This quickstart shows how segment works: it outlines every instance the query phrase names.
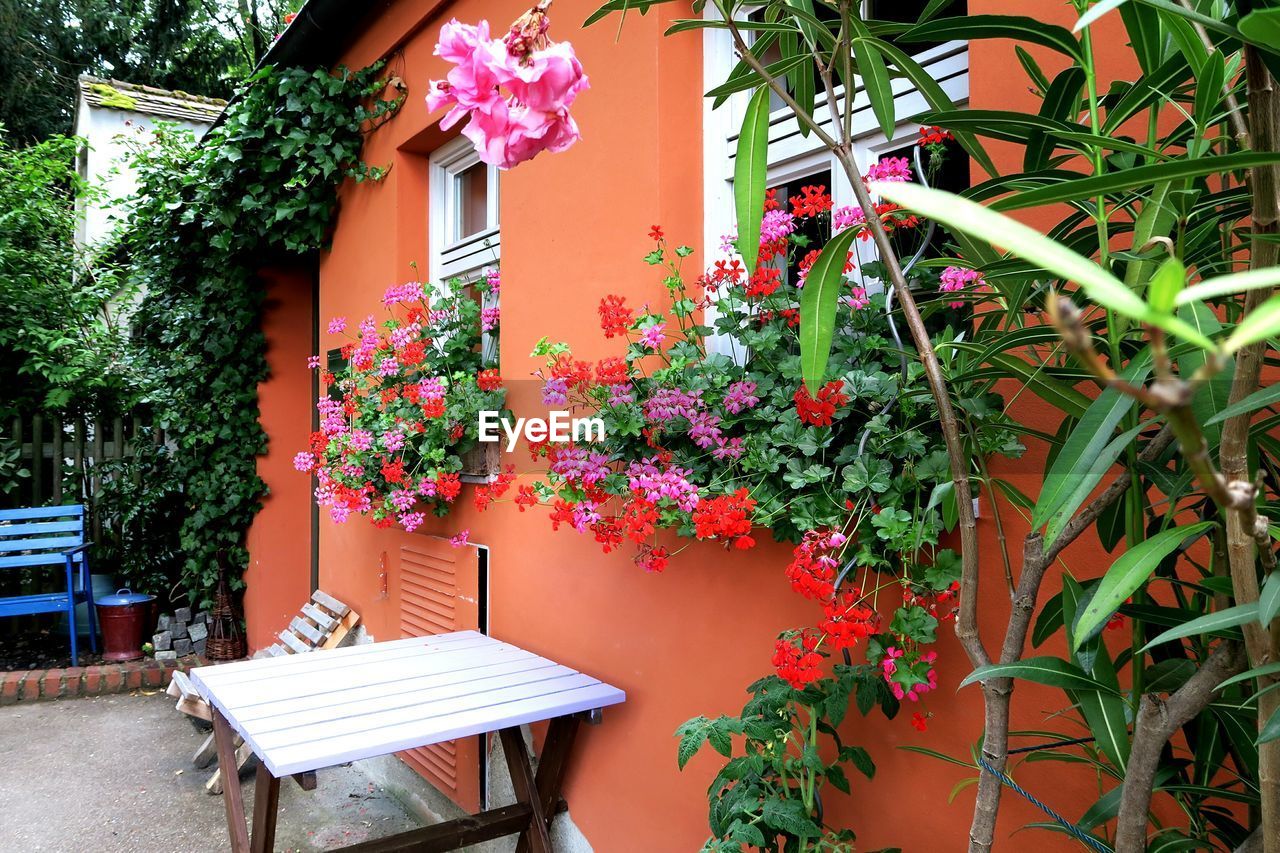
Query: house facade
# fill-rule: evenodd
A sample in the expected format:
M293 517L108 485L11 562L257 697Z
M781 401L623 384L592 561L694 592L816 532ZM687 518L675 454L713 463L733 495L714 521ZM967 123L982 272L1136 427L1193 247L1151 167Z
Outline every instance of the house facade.
M531 375L541 362L529 355L540 338L570 341L580 359L616 354L600 333L596 307L604 294L619 293L635 305L667 298L659 278L643 261L651 225L696 248L694 267L709 264L732 223L732 155L741 106L732 101L714 112L702 93L722 81L733 64L732 46L715 31L662 35L672 19L693 14L677 3L604 21L584 30L579 24L599 5L593 0L559 0L551 10L553 38L572 42L591 82L572 109L584 139L564 154L544 154L505 173L483 165L424 105L428 82L449 70L432 52L442 23L486 19L499 31L526 10L522 0L380 0L354 12L348 4L311 0L267 58L285 64L362 67L379 60L408 87L404 109L368 137L364 159L390 169L384 181L345 186L331 246L313 265L266 270L270 379L261 388L262 419L271 443L259 469L272 490L251 532L245 608L252 648L266 647L315 584L360 611L368 638L379 640L474 627L622 687L629 699L583 732L565 785L571 818L596 851L696 850L707 836L706 788L718 765L706 754L677 771L674 729L691 716L740 712L747 685L767 672L777 632L809 621L813 606L792 593L782 572L792 548L763 537L750 552L727 552L716 543L694 543L663 574L650 574L571 531L553 532L544 515L502 502L479 514L464 491L450 515L412 533L378 529L360 517L339 526L316 514L307 477L293 470L291 457L306 446L317 390L306 359L343 343L324 329L329 317L377 314L385 287L423 275L435 280L501 265L501 369L515 413L543 409ZM900 748L976 743L982 729L982 700L977 688L956 689L971 667L949 631L940 640L940 687L929 699L930 730L918 733L904 721L850 715L841 729L848 741L867 747L879 767L874 781L855 780L852 798L831 792L826 813L857 831L859 848L958 849L968 834L975 771ZM1019 74L1011 42L931 45L920 57L956 103L1006 108L1036 103ZM770 184L824 183L847 197L831 161L778 112L771 128ZM405 755L410 765L459 802L473 804L480 791L476 743ZM1020 782L1072 815L1099 795L1086 777L1064 780L1034 764L1016 770ZM858 120L858 154L864 164L914 143L919 126L905 119L888 139L867 114ZM1044 713L1061 706L1060 693L1020 685L1016 729L1049 729ZM1008 596L995 557L983 592L988 634L1003 629ZM1011 792L1002 810L1000 838L1044 816ZM1027 14L1026 4L1005 0L967 0L968 13ZM1043 471L1039 448L1001 474L1035 493L1022 471ZM916 115L926 104L903 81L896 81L900 116ZM1051 411L1024 399L1016 416L1056 430ZM997 553L996 532L985 510L978 521L984 553ZM1093 541L1078 544L1070 559L1084 563L1103 553ZM1037 14L1070 23L1066 4L1038 4ZM1070 841L1038 832L1035 844L1068 850ZM1010 507L1010 540L1020 539L1026 526ZM453 549L446 540L466 528L472 545Z

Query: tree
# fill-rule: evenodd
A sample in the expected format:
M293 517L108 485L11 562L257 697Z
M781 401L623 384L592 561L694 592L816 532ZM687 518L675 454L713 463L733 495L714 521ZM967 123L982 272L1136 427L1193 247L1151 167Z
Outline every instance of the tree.
M108 404L123 388L126 381L120 358L125 349L112 306L119 293L111 265L91 266L73 240L77 193L84 193L73 166L78 140L58 136L21 149L9 145L0 127L0 303L5 305L4 322L0 323L0 385L9 389L0 405L0 411L6 415L29 408L61 409L73 399L85 406Z
M213 97L228 97L264 55L274 36L284 29L284 16L299 0L119 0L0 0L0 119L16 143L27 144L71 129L77 76L84 73Z

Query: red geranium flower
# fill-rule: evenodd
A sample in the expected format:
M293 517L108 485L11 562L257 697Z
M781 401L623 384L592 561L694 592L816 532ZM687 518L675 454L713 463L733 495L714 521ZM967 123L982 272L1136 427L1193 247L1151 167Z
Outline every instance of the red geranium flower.
M921 127L919 131L920 136L918 144L922 146L940 144L954 138L950 131L941 128L937 126Z
M439 473L436 475L437 491L437 495L447 502L451 502L457 497L461 490L460 474L454 473Z
M716 260L710 277L713 282L734 284L741 280L745 273L745 269L736 257L730 261Z
M556 499L552 505L550 518L553 530L558 530L561 524L567 524L571 526L574 524L573 504L563 499Z
M498 369L494 368L482 370L477 374L477 384L482 391L492 391L497 390L502 387L502 381Z
M514 500L520 512L524 512L526 508L534 506L539 502L533 487L529 485L521 485L518 489L517 494Z
M826 191L825 185L805 186L801 188L801 195L790 197L794 216L811 217L831 210L833 204L832 197Z
M421 363L425 357L425 344L421 341L411 341L403 346L397 355L397 360L404 365L415 365Z
M576 360L566 353L561 353L550 367L552 377L564 380L569 388L586 388L591 384L593 373L593 367L590 362L583 360Z
M718 538L741 549L748 549L756 544L749 534L752 526L751 515L757 503L750 497L747 488L740 488L732 495L725 495L700 502L692 515L697 537L701 539Z
M655 504L638 495L634 496L623 504L621 516L628 538L638 543L642 543L654 534L659 517Z
M606 338L611 338L615 336L625 336L630 327L634 322L634 317L632 309L626 307L624 298L618 295L610 294L601 299L598 309L601 321L601 326Z
M595 541L601 545L604 553L609 554L623 542L622 530L617 523L606 519L595 523L591 528Z
M821 677L820 667L823 657L816 649L820 639L807 628L796 637L782 638L776 642L772 663L780 677L796 689L803 689L807 684L817 680Z
M759 266L746 286L746 296L750 298L755 297L767 297L777 291L781 285L781 270L775 267L765 266Z
M634 560L641 568L653 573L659 573L665 570L669 563L669 553L665 547L657 546L650 548L646 544Z
M629 382L629 377L627 365L624 359L619 357L609 357L598 361L596 368L596 382L601 385L614 385Z
M404 464L402 460L398 460L384 462L381 467L381 472L384 478L390 483L401 483L404 479Z
M860 603L860 593L856 590L835 596L823 606L824 618L817 626L830 640L835 649L850 648L876 632L878 616L871 608Z
M814 426L829 426L838 407L848 402L848 396L843 393L843 382L839 380L832 380L822 387L816 398L811 396L806 385L802 384L793 397L801 422Z
M834 581L837 564L835 558L828 554L829 533L821 531L808 531L802 541L793 551L793 558L786 568L785 573L794 590L805 598L822 601L832 598L834 591Z

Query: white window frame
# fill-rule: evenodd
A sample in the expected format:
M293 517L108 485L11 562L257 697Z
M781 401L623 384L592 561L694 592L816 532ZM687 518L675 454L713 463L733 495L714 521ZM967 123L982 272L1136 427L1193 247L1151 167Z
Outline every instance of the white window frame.
M723 256L719 248L723 236L734 231L733 173L739 131L750 92L732 94L719 109L713 109L711 98L703 98L704 233L702 254L708 263ZM770 186L829 169L832 177L830 189L835 207L856 204L839 162L812 133L806 138L799 133L798 123L785 106L770 114L767 181ZM854 158L863 170L885 154L915 141L920 124L899 120L892 137L886 138L866 101L860 82L854 96L859 104L853 116L852 138ZM969 104L969 43L955 40L922 51L914 57L938 83L958 108ZM703 91L722 84L738 61L731 35L723 29L704 29ZM895 115L902 118L929 111L928 103L909 81L896 77L891 80L895 99ZM823 128L835 135L825 93L817 93L813 115ZM877 258L875 247L868 241L858 240L854 250L860 265ZM721 352L732 352L720 334L709 338L709 348ZM717 10L709 3L704 14L707 19L721 19ZM716 313L714 305L706 310L706 325L714 325ZM835 89L837 107L843 106L844 86Z
M474 280L487 269L498 265L501 253L499 211L499 169L488 165L486 209L486 229L464 238L459 237L461 208L457 198L458 175L481 162L470 140L464 137L458 137L435 151L429 156L429 179L430 195L429 228L430 280L441 285L452 279Z

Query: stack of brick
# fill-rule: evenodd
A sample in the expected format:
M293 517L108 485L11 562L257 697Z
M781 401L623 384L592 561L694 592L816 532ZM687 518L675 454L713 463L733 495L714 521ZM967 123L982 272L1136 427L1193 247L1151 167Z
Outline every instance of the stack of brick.
M203 611L192 614L191 608L177 608L173 614L161 614L152 641L155 657L158 661L173 660L191 654L203 656L205 652L209 630L209 614Z

